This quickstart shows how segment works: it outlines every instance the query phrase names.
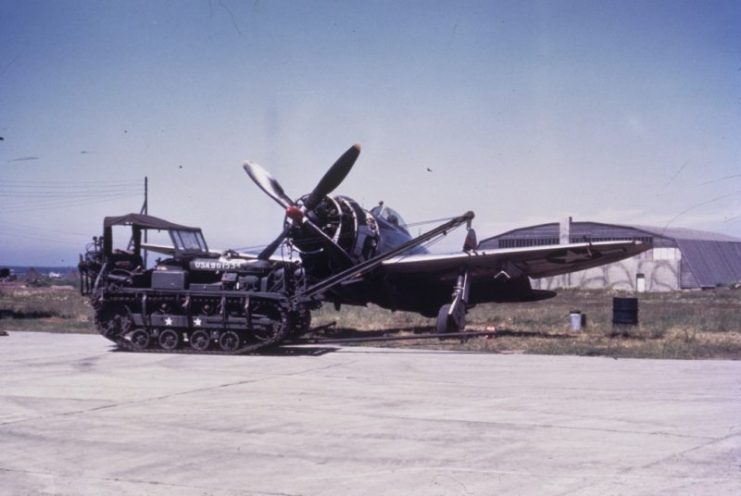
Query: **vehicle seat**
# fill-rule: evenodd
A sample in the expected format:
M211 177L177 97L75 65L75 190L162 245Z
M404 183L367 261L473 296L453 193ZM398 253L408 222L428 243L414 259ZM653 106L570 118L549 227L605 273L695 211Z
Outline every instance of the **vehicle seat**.
M115 249L108 260L113 266L115 268L127 270L129 271L142 270L143 264L142 257L132 252L123 250Z

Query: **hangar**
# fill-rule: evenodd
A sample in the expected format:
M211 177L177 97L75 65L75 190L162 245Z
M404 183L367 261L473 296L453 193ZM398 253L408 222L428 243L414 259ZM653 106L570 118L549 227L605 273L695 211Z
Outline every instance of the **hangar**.
M734 284L741 282L741 239L717 233L681 228L661 228L644 226L611 224L587 221L575 222L568 218L559 223L549 223L519 228L482 240L479 248L509 248L561 244L572 242L623 240L638 240L653 245L652 249L620 262L578 272L552 277L532 280L533 289L579 288L586 289L609 288L619 290L650 291L668 291L682 289L702 289Z

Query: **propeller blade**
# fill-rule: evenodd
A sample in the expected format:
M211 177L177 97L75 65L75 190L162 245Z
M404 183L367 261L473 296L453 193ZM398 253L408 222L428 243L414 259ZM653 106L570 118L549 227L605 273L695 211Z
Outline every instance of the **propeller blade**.
M286 225L284 229L275 240L274 240L258 254L257 258L261 260L268 260L283 242L288 235L290 229L290 225Z
M338 187L350 171L358 157L360 153L360 145L355 144L346 151L330 168L325 174L311 193L304 204L307 210L312 210L318 206L322 199Z
M287 224L277 238L276 238L256 257L261 260L268 260L288 236L291 228L297 225L301 228L313 231L324 246L329 256L337 263L340 268L347 268L353 264L346 252L330 237L315 224L306 218L301 223L292 225Z
M286 210L286 215L293 221L294 225L314 232L319 238L331 260L341 269L346 268L352 265L352 261L349 255L329 236L305 215L306 211L314 210L324 197L328 195L341 184L352 168L360 153L360 145L355 144L351 147L332 165L309 195L300 210L291 198L287 196L281 185L267 171L257 164L249 161L243 163L243 167L251 179L269 196ZM291 225L286 225L278 237L274 240L258 255L258 259L267 260L278 248L289 235L291 229Z
M251 179L267 194L285 209L291 207L294 203L286 194L281 186L276 179L271 176L266 170L257 164L252 162L246 161L242 166Z
M348 268L352 265L352 261L346 252L330 237L319 227L306 217L301 224L304 228L308 228L318 235L324 246L329 256L338 264L340 269Z

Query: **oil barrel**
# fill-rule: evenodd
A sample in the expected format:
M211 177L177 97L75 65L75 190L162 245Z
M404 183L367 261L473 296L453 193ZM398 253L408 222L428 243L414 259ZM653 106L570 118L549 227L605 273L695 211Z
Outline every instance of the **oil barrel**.
M632 325L638 325L638 298L613 297L613 324Z

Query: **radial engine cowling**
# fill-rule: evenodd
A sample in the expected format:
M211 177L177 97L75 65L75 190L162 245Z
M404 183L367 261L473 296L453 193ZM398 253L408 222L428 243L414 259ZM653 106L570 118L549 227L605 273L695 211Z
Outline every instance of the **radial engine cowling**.
M333 197L325 196L314 210L307 212L307 217L315 224L328 236L340 246L354 263L370 258L375 254L379 238L378 227L372 215L363 209L351 198L340 196ZM321 265L326 265L323 269L329 270L332 264L330 257L325 256L323 242L312 232L297 226L291 229L290 236L292 244L300 250L303 261L310 269L313 265L318 271ZM307 199L308 195L301 198L302 202Z

